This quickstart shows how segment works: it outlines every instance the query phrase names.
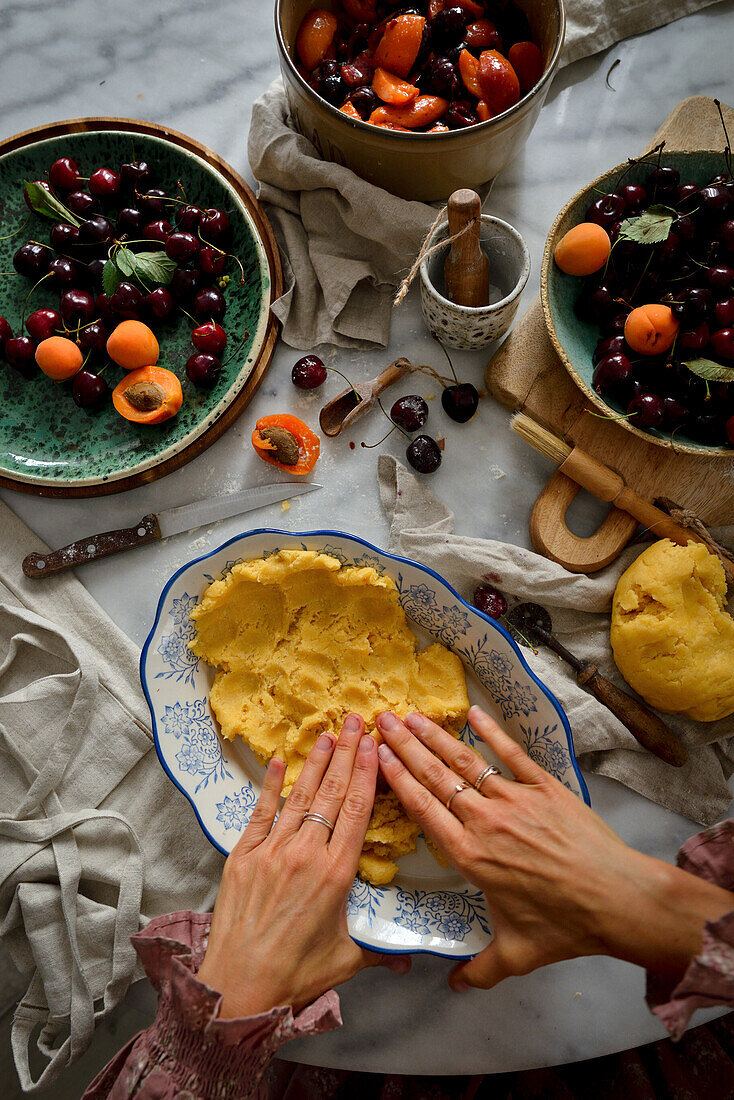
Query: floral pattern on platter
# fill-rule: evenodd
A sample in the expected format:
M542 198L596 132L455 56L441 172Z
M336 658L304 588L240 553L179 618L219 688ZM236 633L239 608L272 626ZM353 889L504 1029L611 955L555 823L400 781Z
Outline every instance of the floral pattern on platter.
M184 566L168 583L161 598L156 621L142 652L141 676L151 710L157 749L166 771L192 803L206 833L225 854L233 848L248 823L260 790L262 770L250 750L218 738L208 702L212 671L186 648L194 633L190 612L211 581L225 575L237 561L266 556L279 550L301 548L330 554L345 564L371 567L395 580L403 609L415 626L457 653L475 675L468 677L470 700L502 714L505 726L538 763L578 795L589 800L575 761L566 717L549 692L529 673L514 643L503 630L462 601L440 577L416 563L394 557L357 538L336 532L306 533L255 530ZM356 879L346 905L351 935L363 945L379 950L429 951L457 959L476 954L490 941L491 923L485 899L466 883L458 885L454 873L440 868L421 843L418 852L406 858L395 882L379 888ZM467 726L462 739L486 756L486 748Z

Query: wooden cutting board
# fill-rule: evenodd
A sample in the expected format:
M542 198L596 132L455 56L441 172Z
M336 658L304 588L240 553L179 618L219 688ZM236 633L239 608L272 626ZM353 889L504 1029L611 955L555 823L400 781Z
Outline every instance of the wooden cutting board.
M679 454L644 440L611 421L589 414L590 405L564 368L549 339L540 300L536 300L486 367L485 377L488 390L498 401L514 410L521 410L619 472L630 487L649 500L664 496L695 512L704 522L714 525L734 524L734 459ZM565 475L555 472L539 495L530 518L530 535L534 548L574 572L594 572L615 559L633 535L638 523L625 513L613 507L593 535L583 539L569 531L564 515L580 488ZM649 149L664 140L668 150L723 149L721 122L712 98L692 97L679 104L652 139ZM734 109L723 108L730 133L734 132Z

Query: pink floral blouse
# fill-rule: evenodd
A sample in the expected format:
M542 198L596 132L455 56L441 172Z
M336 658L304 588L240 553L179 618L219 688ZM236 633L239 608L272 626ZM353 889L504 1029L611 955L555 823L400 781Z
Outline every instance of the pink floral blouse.
M289 1006L281 1006L256 1016L229 1020L218 1019L221 996L196 978L207 944L211 916L186 911L155 918L131 940L160 999L154 1024L131 1040L95 1078L81 1100L254 1100L265 1095L261 1083L265 1070L282 1045L294 1037L325 1032L342 1025L337 992L330 990L295 1016ZM734 911L704 927L703 947L675 988L666 990L649 974L647 1001L674 1038L680 1038L696 1008L734 1004ZM679 852L678 865L689 872L734 892L734 821L728 820L691 838Z

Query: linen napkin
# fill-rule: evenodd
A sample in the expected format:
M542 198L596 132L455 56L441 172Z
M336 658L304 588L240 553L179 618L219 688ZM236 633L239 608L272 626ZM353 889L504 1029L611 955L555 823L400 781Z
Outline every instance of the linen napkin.
M212 906L224 861L199 830L192 808L163 772L154 751L148 710L140 687L137 650L70 573L39 582L25 579L19 566L24 556L41 545L39 539L0 501L0 940L29 985L15 1012L11 1040L21 1086L27 1091L48 1087L88 1047L96 1023L120 1002L133 978L143 976L128 937L153 916L181 908L206 909ZM35 1081L31 1071L31 1046L36 1045L45 1066Z
M382 503L391 524L390 548L435 569L470 603L475 586L485 577L509 597L541 603L551 614L554 633L571 652L586 660L593 660L601 673L625 690L630 690L616 669L609 643L611 602L618 578L642 550L640 544L626 549L617 561L591 577L569 573L561 566L524 548L495 541L454 535L454 514L427 488L390 455L379 456L378 475ZM541 647L537 654L523 648L526 661L562 703L572 728L576 753L582 769L613 778L649 799L700 824L709 826L727 812L733 797L726 783L734 769L734 715L713 723L699 723L677 716L663 716L691 751L689 761L681 768L670 767L642 748L615 716L577 684L573 670L552 652ZM713 529L716 540L729 547L734 541L734 528Z
M309 349L323 343L359 349L388 345L393 293L417 254L441 204L432 205L402 199L361 179L347 168L323 159L313 144L293 127L282 80L278 77L254 103L248 141L249 164L258 184L258 197L265 205L281 249L284 266L285 293L271 307L282 324L281 336L292 348ZM590 55L624 38L670 22L717 0L566 0L567 29L562 64Z

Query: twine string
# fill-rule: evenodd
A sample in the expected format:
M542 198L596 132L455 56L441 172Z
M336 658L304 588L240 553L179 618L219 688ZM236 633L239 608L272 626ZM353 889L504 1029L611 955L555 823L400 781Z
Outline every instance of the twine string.
M465 234L480 218L472 217L459 231L441 240L433 245L429 246L429 242L447 212L447 206L444 206L439 212L424 239L420 249L407 275L401 283L393 301L393 306L397 307L404 299L419 270L421 264L425 258L453 243Z

